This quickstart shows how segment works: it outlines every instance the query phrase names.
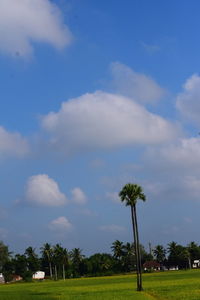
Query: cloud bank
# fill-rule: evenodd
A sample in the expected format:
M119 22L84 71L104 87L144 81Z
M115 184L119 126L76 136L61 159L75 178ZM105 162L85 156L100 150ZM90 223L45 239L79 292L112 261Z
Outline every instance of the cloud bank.
M190 121L191 121L199 125L200 123L200 76L196 74L194 74L188 79L186 81L183 87L183 92L178 95L177 98L176 106L180 113Z
M64 24L61 13L58 7L49 0L0 0L0 51L12 55L16 55L24 57L30 56L33 51L33 42L43 42L51 45L56 48L60 49L70 44L72 40L72 35L68 27Z
M97 91L97 92L83 95L78 98L62 103L61 109L57 112L52 112L42 117L42 127L49 136L51 146L57 149L61 149L66 154L73 151L104 149L132 145L160 144L171 140L177 136L178 132L176 125L155 114L149 112L141 105L126 97L118 95Z

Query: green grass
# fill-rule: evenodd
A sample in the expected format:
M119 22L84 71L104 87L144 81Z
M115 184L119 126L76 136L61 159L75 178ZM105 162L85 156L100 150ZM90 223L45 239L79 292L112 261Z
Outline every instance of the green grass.
M190 271L176 271L144 274L143 278L144 292L136 292L136 279L135 275L129 275L105 277L93 278L71 279L64 281L53 282L49 281L30 283L21 283L0 285L0 300L35 300L39 299L44 300L109 300L124 300L128 299L141 300L151 300L155 299L166 300L200 300L200 270L192 270Z

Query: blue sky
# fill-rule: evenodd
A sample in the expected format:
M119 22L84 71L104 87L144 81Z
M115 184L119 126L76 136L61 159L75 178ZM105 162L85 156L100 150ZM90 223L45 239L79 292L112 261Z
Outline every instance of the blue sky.
M130 212L118 199L118 192L128 181L142 185L147 198L146 203L138 203L138 217L141 241L146 247L150 241L154 247L159 243L166 245L173 240L185 244L194 240L199 243L200 175L200 139L199 135L200 93L200 65L199 14L200 4L198 0L188 1L125 1L60 0L56 1L42 0L0 0L0 77L1 81L0 138L0 238L14 251L22 251L30 245L39 249L43 243L60 243L69 249L80 247L85 254L110 251L111 243L117 239L127 242L132 240Z

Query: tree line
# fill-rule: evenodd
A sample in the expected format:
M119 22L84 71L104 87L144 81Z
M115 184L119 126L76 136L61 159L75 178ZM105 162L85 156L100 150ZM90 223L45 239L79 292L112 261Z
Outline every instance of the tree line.
M47 278L57 280L59 279L74 278L86 276L102 276L120 273L127 273L137 271L137 263L136 265L137 256L134 243L124 243L116 239L111 246L111 253L96 253L88 257L85 256L80 248L75 248L70 251L58 244L52 246L48 243L45 243L40 249L39 255L37 254L35 249L31 246L26 249L23 254L12 254L4 243L0 241L0 273L3 273L6 282L8 282L12 280L14 274L21 276L26 281L32 280L32 275L39 270L44 271ZM164 246L160 245L155 246L152 250L146 251L143 245L139 244L140 250L142 267L147 262L156 262L160 264L161 269L168 268L176 266L180 269L184 269L191 268L193 261L200 259L200 246L194 242L189 243L187 246L183 246L173 241L165 248Z

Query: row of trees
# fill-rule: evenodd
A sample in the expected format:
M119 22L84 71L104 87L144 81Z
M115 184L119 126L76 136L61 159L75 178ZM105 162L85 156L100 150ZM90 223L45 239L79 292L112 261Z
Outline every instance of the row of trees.
M65 280L66 270L74 277L89 274L95 275L94 274L111 271L113 272L122 271L132 271L136 267L137 279L137 290L142 291L142 263L145 257L144 250L139 242L139 236L137 220L136 205L138 200L146 201L146 197L141 187L137 184L127 183L118 194L122 202L131 209L131 217L134 243L132 244L128 243L125 245L119 241L115 241L112 246L112 249L115 255L97 253L89 258L84 258L79 248L74 249L69 253L58 244L52 248L49 244L45 244L42 250L42 256L40 263L43 269L47 268L49 271L49 276L53 278L57 279L61 273ZM190 246L186 248L173 242L169 246L169 255L167 260L166 257L166 251L162 245L158 245L154 250L153 253L156 257L156 260L162 265L168 265L172 264L180 267L191 267L191 263L192 251ZM3 265L2 269L5 275L10 266L14 266L16 272L16 261L21 260L26 262L23 274L32 273L35 266L35 263L39 261L32 247L28 247L23 255L19 255L12 259L7 261ZM148 258L149 259L153 259L152 252ZM7 274L10 274L14 270L9 270ZM194 242L193 246L199 248Z
M83 276L92 276L109 275L119 273L125 273L137 271L137 266L136 261L137 257L134 244L132 243L124 243L118 240L117 240L112 243L111 248L112 254L104 253L96 253L88 257L84 256L79 248L75 248L70 251L58 244L52 246L48 243L44 244L40 249L40 254L36 253L35 249L28 247L23 254L12 255L9 251L8 247L2 242L0 242L0 270L4 275L6 281L10 281L14 274L20 275L24 280L30 280L35 272L39 270L45 271L46 276L55 280ZM139 245L142 265L146 262L153 261L160 263L161 267L166 267L177 266L181 269L186 268L190 268L193 261L200 258L200 246L193 242L186 246L179 245L175 242L169 243L166 249L162 245L158 245L148 252L145 249L141 244Z

